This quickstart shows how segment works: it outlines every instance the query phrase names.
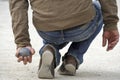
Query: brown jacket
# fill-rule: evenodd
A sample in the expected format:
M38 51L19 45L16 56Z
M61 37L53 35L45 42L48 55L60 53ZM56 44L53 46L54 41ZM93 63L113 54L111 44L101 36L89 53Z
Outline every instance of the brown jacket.
M31 45L28 31L28 8L29 4L30 4L33 11L33 23L37 30L48 31L61 30L70 28L75 26L78 25L84 24L90 21L95 15L95 10L93 5L92 0L9 0L10 6L10 10L12 18L12 25L13 31L15 38L15 42L17 45L17 47L21 47ZM117 9L116 0L99 0L102 7L102 11L104 20L104 25L105 23L104 29L117 29L118 16L117 15Z

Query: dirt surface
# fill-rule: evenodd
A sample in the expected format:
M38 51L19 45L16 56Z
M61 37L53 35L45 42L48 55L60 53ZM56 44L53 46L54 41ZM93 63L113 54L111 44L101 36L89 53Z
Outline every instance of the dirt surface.
M12 34L11 25L11 20L9 12L9 6L7 0L0 0L0 40L1 38L0 43L0 80L41 80L43 79L39 79L37 76L38 65L40 57L38 53L39 49L42 45L42 41L40 37L39 37L32 24L31 17L31 11L29 11L30 15L29 17L30 19L29 23L30 27L29 31L30 31L31 42L36 51L36 53L33 57L33 60L31 64L25 65L22 64L17 62L17 58L15 56L15 51L16 47L14 43L13 32ZM72 80L120 80L120 42L118 44L112 51L108 52L104 51L107 49L101 46L102 44L102 30L99 35L96 38L85 55L84 58L84 62L79 68L77 71L77 72L76 76L63 76L58 74L57 71L58 67L57 67L55 75L55 80L67 80L65 79ZM65 53L69 45L68 46L61 50L62 56ZM120 0L118 0L118 4L120 5ZM119 11L120 11L120 7L119 6ZM118 25L120 26L120 22ZM119 12L119 17L120 15L120 13ZM119 29L120 31L120 28Z

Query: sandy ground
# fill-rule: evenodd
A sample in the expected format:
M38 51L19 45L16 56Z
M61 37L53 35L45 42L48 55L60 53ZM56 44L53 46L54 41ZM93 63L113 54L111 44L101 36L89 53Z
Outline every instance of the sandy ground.
M36 53L33 57L33 59L32 63L27 65L23 65L22 63L18 63L16 57L14 56L15 54L15 49L16 47L14 43L14 40L11 28L11 18L10 18L8 2L3 0L4 1L0 0L0 40L0 62L0 80L41 80L43 79L38 79L37 74L38 65L39 61L40 58L38 53L39 49L42 45L42 41L41 39L36 32L32 24L31 20L30 18L30 32L31 42L36 51ZM57 71L58 67L56 70L55 80L67 80L65 79L72 80L120 80L120 62L119 64L120 58L120 41L118 44L114 49L113 51L108 52L104 51L107 50L101 46L102 38L102 30L99 35L96 38L85 55L84 58L84 62L79 68L77 72L76 76L62 76L57 73ZM61 50L62 55L65 53L68 47L68 46ZM118 1L118 4L120 4L120 1ZM30 17L31 19L31 14L30 13ZM120 24L120 23L118 24L119 26ZM119 15L120 17L120 12ZM119 8L120 10L120 7ZM120 28L119 29L120 31Z

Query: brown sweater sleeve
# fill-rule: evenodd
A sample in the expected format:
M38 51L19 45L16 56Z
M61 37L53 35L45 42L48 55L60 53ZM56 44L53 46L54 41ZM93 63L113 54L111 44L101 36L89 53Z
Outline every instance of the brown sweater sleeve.
M117 15L118 13L118 9L117 5L116 0L99 0L100 2L103 15L104 25L105 23L104 28L106 30L112 30L110 29L114 30L112 29L117 29L117 23L119 19Z
M31 46L29 37L28 28L28 1L26 0L9 0L10 10L11 15L12 19L12 25L13 33L15 38L15 42L17 46L17 48L20 47Z

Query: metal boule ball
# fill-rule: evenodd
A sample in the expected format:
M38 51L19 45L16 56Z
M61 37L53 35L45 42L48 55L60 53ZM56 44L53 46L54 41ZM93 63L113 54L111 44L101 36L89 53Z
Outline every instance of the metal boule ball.
M25 56L30 56L30 50L27 48L21 48L19 52L19 55L24 57Z

